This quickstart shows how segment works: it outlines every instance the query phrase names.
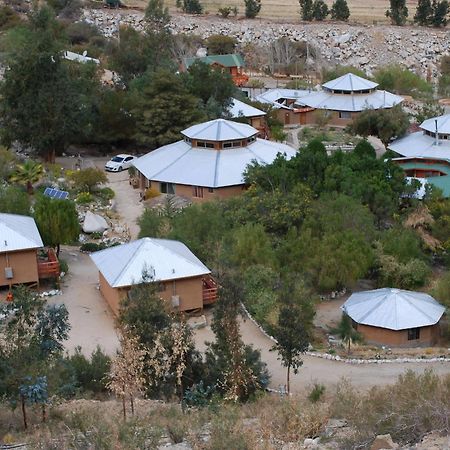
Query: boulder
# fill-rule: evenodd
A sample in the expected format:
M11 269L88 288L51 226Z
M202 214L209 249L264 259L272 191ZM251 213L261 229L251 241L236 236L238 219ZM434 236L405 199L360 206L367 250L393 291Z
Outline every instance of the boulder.
M103 233L109 226L106 220L101 216L93 213L88 210L84 219L82 228L84 233L91 233L98 232Z
M378 435L373 442L371 448L370 446L370 450L385 450L396 449L399 447L398 444L394 443L389 433L385 435Z

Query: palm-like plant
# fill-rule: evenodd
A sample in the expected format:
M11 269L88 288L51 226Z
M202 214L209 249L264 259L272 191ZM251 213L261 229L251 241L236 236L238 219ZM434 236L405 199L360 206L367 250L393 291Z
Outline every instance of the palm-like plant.
M362 335L353 327L352 320L347 314L343 313L341 320L337 328L331 331L339 336L343 343L347 345L347 355L351 354L350 353L351 342L361 342L363 339Z
M28 194L33 194L33 184L40 180L44 173L44 169L42 165L38 163L31 160L28 160L23 163L17 165L14 173L10 176L10 181L26 186Z

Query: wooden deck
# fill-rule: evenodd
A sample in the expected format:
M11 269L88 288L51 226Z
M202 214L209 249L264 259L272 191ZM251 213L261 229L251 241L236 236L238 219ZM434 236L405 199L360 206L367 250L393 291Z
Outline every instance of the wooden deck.
M208 276L204 278L203 279L203 305L209 305L214 303L217 301L218 289L217 283L212 276Z
M54 250L50 248L51 249L46 249L46 260L38 259L38 273L39 279L55 278L59 278L60 270L60 265Z

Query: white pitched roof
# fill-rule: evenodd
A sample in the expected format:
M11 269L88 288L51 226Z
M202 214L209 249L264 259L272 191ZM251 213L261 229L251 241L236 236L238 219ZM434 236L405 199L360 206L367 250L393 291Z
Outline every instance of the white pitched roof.
M373 82L361 77L351 73L349 73L335 79L322 84L322 87L326 89L347 91L352 92L358 91L375 89L378 85L377 83Z
M243 174L247 166L254 160L262 164L270 164L279 153L284 154L289 159L296 154L295 150L287 145L262 139L258 139L244 147L225 149L221 150L197 148L183 141L179 141L159 148L139 158L132 163L146 178L150 180L195 186L200 186L214 188L244 184Z
M354 293L349 298L340 308L345 312L357 323L372 326L394 330L401 330L433 325L439 321L445 310L446 309L429 295L424 293L388 288Z
M280 103L279 100L282 99L296 100L312 93L308 90L294 89L286 89L278 88L276 89L270 89L256 97L256 100L262 103L269 103L279 108L283 107L283 103Z
M434 137L427 135L420 131L418 132L412 133L394 141L388 145L388 148L403 156L408 157L433 158L450 160L450 141L441 139L440 138L437 145Z
M245 117L250 117L261 116L266 115L266 112L260 110L254 107L239 100L232 98L232 102L228 110L232 118Z
M20 215L0 213L0 252L22 250L43 247L43 243L34 219L31 217Z
M253 136L259 131L249 125L230 121L223 119L216 119L192 126L182 131L181 133L191 139L214 141L223 141L243 139Z
M404 98L382 90L378 90L365 94L354 93L350 94L338 94L328 91L313 92L297 100L295 104L304 105L318 109L323 109L337 111L344 111L357 112L366 109L375 109L390 108L402 102Z
M178 241L152 238L143 238L132 242L113 247L91 254L91 258L101 273L112 287L119 287L130 286L142 282L142 274L145 269L152 276L154 281L163 281L205 275L211 272L183 243Z
M86 56L88 55L84 53L85 54L80 54L70 51L65 51L64 54L64 58L71 61L75 61L83 63L92 62L96 64L100 64L100 62L98 59Z
M450 134L450 114L446 114L441 116L428 119L423 122L419 127L423 129L435 133L436 131L436 120L437 122L438 133L445 134Z

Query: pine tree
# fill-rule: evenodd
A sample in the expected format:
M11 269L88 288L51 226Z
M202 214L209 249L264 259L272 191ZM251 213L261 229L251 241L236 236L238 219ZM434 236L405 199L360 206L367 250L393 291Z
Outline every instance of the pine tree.
M313 19L313 4L314 6L313 0L299 0L299 2L301 9L301 14L302 20L307 21L312 21Z
M350 11L346 0L335 0L335 1L332 6L331 11L331 16L333 20L343 21L347 21L348 20L350 15Z
M449 11L449 4L447 0L443 0L439 1L437 0L433 0L432 9L432 15L431 24L436 27L446 26L447 22L447 18Z
M428 25L430 24L432 15L433 13L431 2L431 0L418 0L418 4L414 18L414 22L418 24L423 26Z
M145 19L151 31L160 31L166 27L170 21L170 17L168 7L165 6L163 0L150 0L145 11Z
M315 0L314 4L313 5L313 19L317 21L323 21L329 13L329 11L328 7L324 1L322 0Z
M245 4L245 17L248 18L255 18L259 13L261 9L261 0L244 0Z
M332 331L336 332L341 339L344 344L347 344L347 354L350 355L351 342L361 342L362 338L361 334L354 329L352 323L351 319L345 312L342 316L341 320L337 329Z
M408 9L406 6L406 0L390 0L390 9L386 11L386 17L390 17L392 24L400 26L404 25L408 16Z

